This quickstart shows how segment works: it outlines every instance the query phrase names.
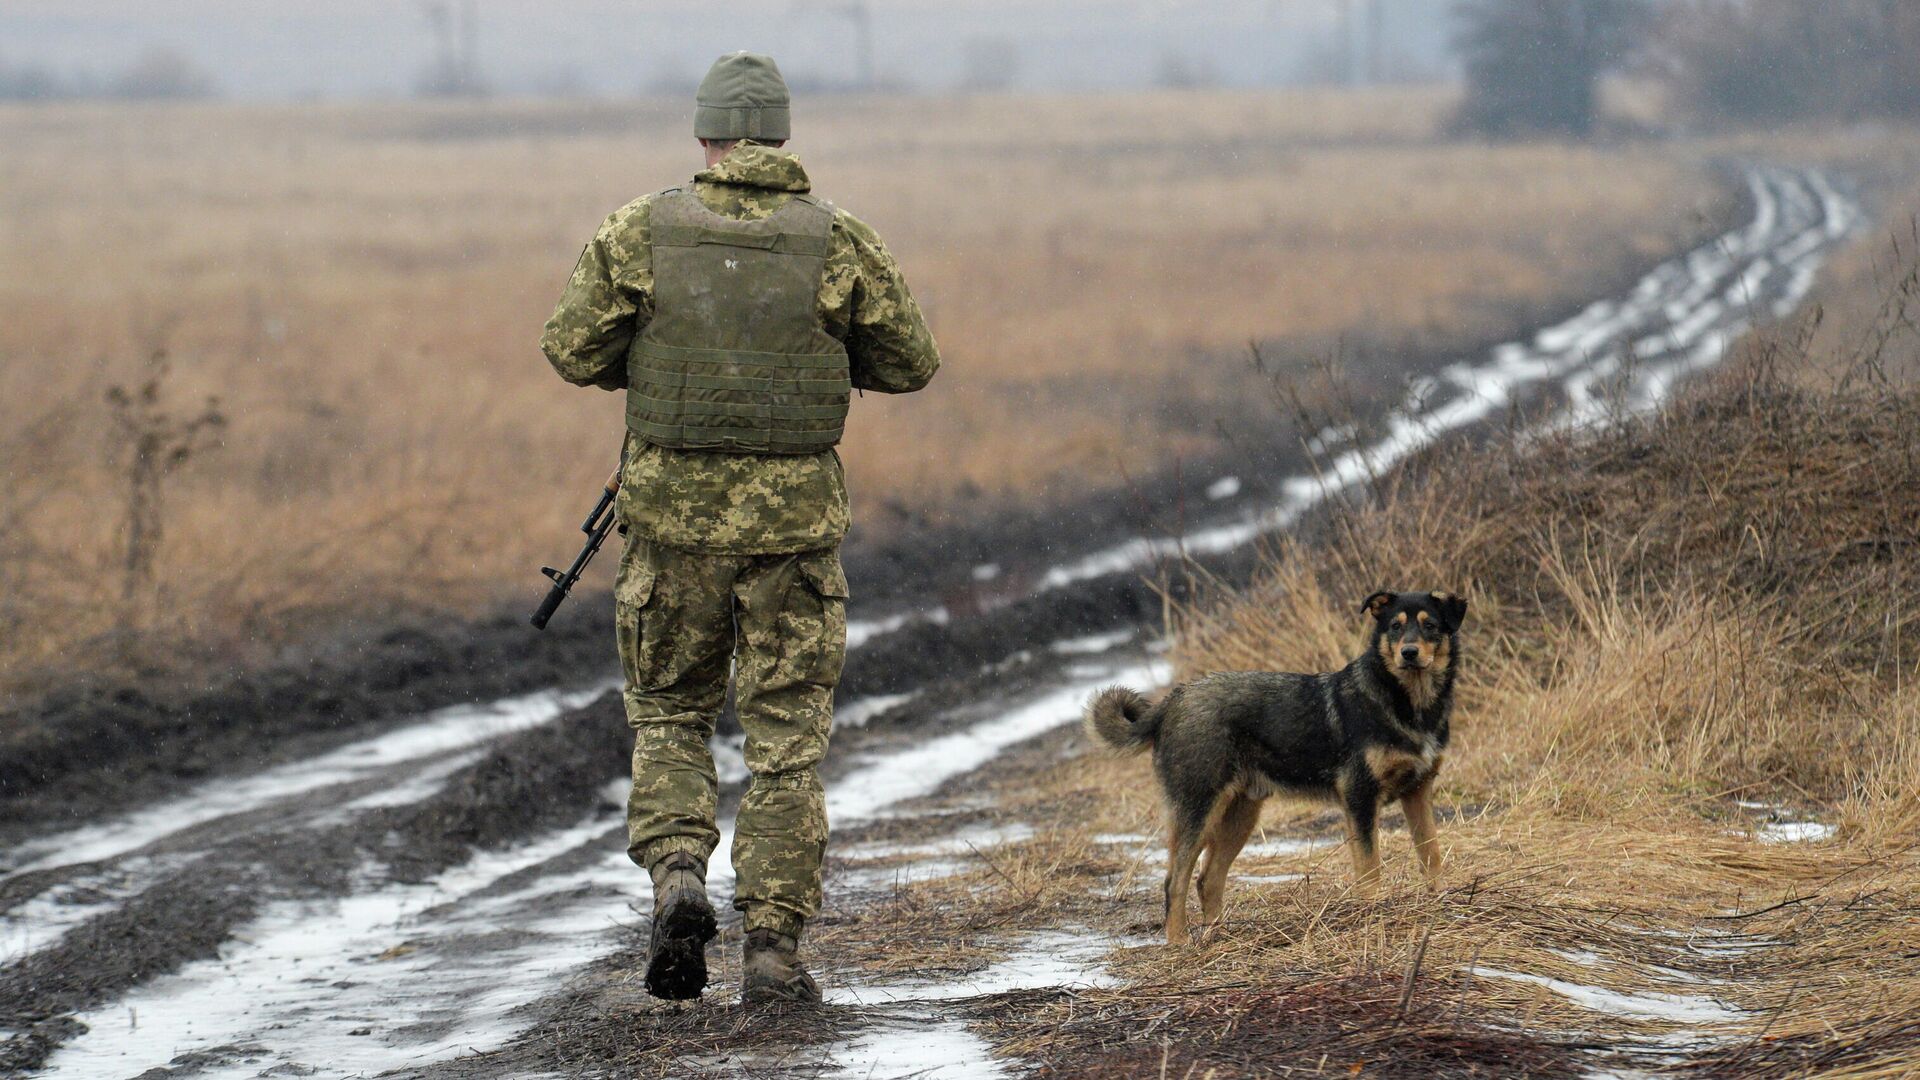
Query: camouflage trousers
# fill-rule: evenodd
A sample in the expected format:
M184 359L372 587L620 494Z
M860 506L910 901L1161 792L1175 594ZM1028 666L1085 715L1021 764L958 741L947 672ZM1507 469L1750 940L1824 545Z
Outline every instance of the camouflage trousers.
M737 556L701 555L660 545L635 534L629 538L615 587L618 644L625 674L624 702L629 723L636 732L628 813L630 857L645 869L676 852L689 851L706 861L718 845L716 769L709 744L732 675L750 780L738 810L731 857L736 876L735 906L745 912L746 930L768 928L795 935L821 904L821 866L828 834L824 792L816 770L828 744L833 694L844 663L846 583L837 548L789 554Z

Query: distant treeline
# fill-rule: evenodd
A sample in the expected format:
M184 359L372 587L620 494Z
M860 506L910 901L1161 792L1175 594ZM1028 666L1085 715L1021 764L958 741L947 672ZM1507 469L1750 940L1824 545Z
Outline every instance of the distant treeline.
M104 76L89 74L63 74L42 66L14 63L0 56L0 101L47 101L96 98L131 100L193 100L219 96L219 84L212 74L181 53L157 47L142 52L122 70Z
M1457 120L1463 130L1498 136L1544 133L1585 137L1598 122L1597 87L1601 77L1614 71L1654 77L1671 87L1678 111L1706 125L1830 118L1848 120L1920 116L1920 0L1456 0L1454 45L1463 62L1467 91Z
M1920 117L1920 2L1913 0L1688 0L1669 16L1656 57L1687 105L1703 118L1748 121L1806 118L1863 119L1881 117Z

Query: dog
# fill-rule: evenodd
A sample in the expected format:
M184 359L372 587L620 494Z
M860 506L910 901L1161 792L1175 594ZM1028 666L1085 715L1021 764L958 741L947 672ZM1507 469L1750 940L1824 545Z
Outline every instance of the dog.
M1369 648L1345 667L1332 673L1222 672L1174 687L1158 704L1125 686L1104 689L1088 703L1084 724L1094 740L1123 755L1151 749L1169 820L1169 855L1165 891L1165 929L1170 945L1188 941L1186 885L1204 848L1208 858L1198 877L1203 923L1214 924L1220 918L1227 872L1257 824L1264 800L1279 793L1328 800L1343 808L1359 887L1370 891L1380 876L1375 820L1383 802L1401 802L1426 884L1436 888L1442 861L1431 804L1431 790L1447 747L1467 599L1448 593L1379 593L1368 596L1360 611L1370 617Z

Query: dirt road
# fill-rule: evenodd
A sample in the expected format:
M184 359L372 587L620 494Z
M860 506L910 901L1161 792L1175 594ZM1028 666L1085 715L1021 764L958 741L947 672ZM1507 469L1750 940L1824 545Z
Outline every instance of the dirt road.
M620 815L627 736L610 683L601 681L392 719L367 737L250 774L227 776L80 827L28 835L0 860L0 1072L63 1077L194 1076L531 1075L566 1061L572 1075L607 1066L586 1044L561 1057L529 1036L578 1002L581 983L613 984L635 936L645 877L626 861ZM1194 558L1232 577L1244 573L1259 538L1293 526L1324 499L1435 443L1525 405L1558 404L1552 423L1577 424L1611 408L1651 408L1688 374L1713 366L1748 325L1798 307L1826 253L1858 226L1856 205L1820 172L1757 167L1745 173L1753 216L1744 226L1652 270L1626 295L1600 299L1568 321L1416 379L1410 397L1368 431L1323 432L1314 468L1288 478L1206 477L1206 507L1180 536L1062 536L1049 563L1002 589L943 604L855 606L850 669L826 781L838 845L829 869L829 904L866 903L901 875L938 875L997 834L967 832L953 814L914 816L914 801L941 792L947 810L1042 737L1075 720L1088 691L1105 683L1163 681L1142 573L1169 559ZM960 979L834 980L834 958L821 956L837 1031L809 1051L696 1063L719 1073L987 1076L1002 1070L955 1006L976 995L1100 980L1104 949L1044 938L1022 942L1009 960ZM715 746L729 803L746 775L737 743ZM969 576L988 584L1003 570L981 562ZM713 886L723 899L732 884L720 859Z

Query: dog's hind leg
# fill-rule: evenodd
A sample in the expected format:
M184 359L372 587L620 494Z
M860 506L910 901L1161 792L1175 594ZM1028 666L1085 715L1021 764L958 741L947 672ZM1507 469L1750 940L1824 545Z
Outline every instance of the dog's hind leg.
M1169 865L1164 887L1166 906L1165 924L1168 944L1187 944L1191 941L1187 915L1187 895L1203 841L1201 830L1175 824L1169 843Z
M1237 793L1229 798L1207 835L1205 863L1200 873L1199 886L1203 924L1216 923L1222 915L1225 882L1229 869L1258 823L1262 802Z
M1437 834L1431 799L1432 779L1430 778L1403 797L1402 805L1418 857L1423 877L1430 888L1437 888L1442 868L1443 857Z
M1187 916L1187 895L1206 832L1205 821L1176 818L1170 829L1168 867L1164 888L1166 918L1165 925L1168 943L1172 945L1187 944L1190 940Z

